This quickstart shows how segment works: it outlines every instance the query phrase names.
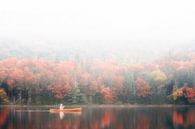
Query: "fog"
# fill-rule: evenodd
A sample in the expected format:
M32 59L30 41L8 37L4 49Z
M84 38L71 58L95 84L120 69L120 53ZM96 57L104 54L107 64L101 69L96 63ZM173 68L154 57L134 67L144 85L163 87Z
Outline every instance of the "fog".
M39 51L49 51L52 49L56 51L63 50L76 52L81 51L80 54L87 51L88 55L109 53L114 51L114 55L126 52L130 52L134 54L139 54L143 56L150 55L160 55L161 52L172 52L178 50L184 49L186 50L193 49L193 43L195 39L195 14L194 1L170 0L157 1L153 0L144 1L144 0L133 1L101 0L96 1L84 0L83 1L77 0L66 1L52 0L35 0L31 1L21 0L7 0L0 2L0 43L3 48L8 44L7 46L18 47L29 48Z

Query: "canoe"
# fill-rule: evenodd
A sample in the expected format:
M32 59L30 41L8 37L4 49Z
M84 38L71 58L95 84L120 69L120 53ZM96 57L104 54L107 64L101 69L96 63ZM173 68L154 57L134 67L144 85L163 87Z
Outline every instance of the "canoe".
M70 112L68 113L74 112L72 113L77 112L81 112L82 110L82 108L67 108L65 109L61 109L63 110L57 109L51 109L48 111L52 113L61 112Z

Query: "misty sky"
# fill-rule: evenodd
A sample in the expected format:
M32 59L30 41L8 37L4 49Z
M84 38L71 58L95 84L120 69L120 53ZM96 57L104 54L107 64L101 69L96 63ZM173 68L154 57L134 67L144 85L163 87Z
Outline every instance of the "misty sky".
M97 41L108 41L111 43L116 42L118 48L124 41L123 45L132 43L136 44L141 43L145 44L145 46L157 44L163 46L191 42L195 40L195 7L194 9L195 2L192 0L161 0L163 1L155 0L79 0L34 0L30 1L26 0L0 0L0 39L6 40L7 39L11 40L36 41L42 44L48 41L78 41Z

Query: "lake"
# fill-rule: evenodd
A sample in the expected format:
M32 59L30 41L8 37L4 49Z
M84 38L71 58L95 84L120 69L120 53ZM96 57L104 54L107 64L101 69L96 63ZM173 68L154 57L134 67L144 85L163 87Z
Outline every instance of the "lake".
M0 129L195 129L195 107L191 106L185 107L157 107L153 106L149 107L145 106L139 107L131 107L119 106L109 107L105 106L101 107L97 107L93 106L94 107L84 107L82 113L68 113L70 114L62 113L51 113L48 111L51 107L0 107Z

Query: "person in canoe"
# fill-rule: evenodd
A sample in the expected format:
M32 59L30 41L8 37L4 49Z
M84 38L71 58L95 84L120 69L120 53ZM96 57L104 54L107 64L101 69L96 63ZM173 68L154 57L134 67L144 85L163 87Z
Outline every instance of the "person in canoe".
M62 110L64 109L64 105L62 104L61 103L59 109Z

